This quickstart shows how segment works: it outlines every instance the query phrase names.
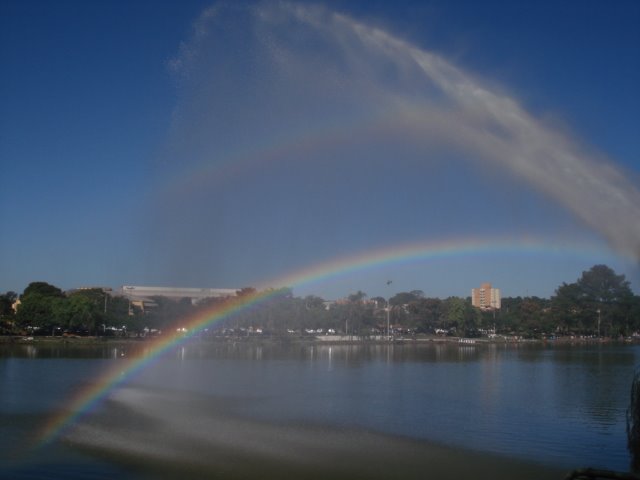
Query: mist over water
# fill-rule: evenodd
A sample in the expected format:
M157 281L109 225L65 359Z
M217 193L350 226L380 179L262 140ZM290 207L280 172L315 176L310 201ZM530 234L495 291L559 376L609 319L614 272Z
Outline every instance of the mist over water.
M216 270L229 282L250 278L253 270L280 272L294 264L338 254L336 246L347 252L410 239L443 238L490 232L506 236L533 234L552 237L603 237L618 253L637 260L640 253L640 195L636 182L598 152L526 111L518 99L478 79L441 56L383 29L372 27L324 7L283 2L260 2L252 4L218 4L204 11L194 24L192 36L169 63L180 91L171 138L162 156L160 207L149 231L157 250L169 259L163 274L208 279L206 271ZM469 198L478 198L494 213L479 220L469 214ZM413 223L397 212L416 211ZM219 251L243 251L243 256L221 255Z
M431 478L452 479L480 473L495 478L534 478L546 474L560 475L561 470L412 440L403 436L386 435L364 428L339 428L313 423L277 422L262 421L235 412L236 399L216 399L191 393L133 388L123 388L113 394L102 413L79 427L65 439L72 445L86 451L96 453L126 464L144 464L147 472L161 472L164 478L185 478L185 473L196 477L222 475L226 478L368 478L424 478L426 472Z
M280 478L293 475L308 478L426 478L465 478L476 475L485 478L563 478L570 469L588 466L626 471L629 461L625 433L625 414L630 380L639 354L637 346L618 344L581 346L424 344L420 345L340 345L213 343L195 341L170 350L125 384L111 389L101 403L77 418L53 441L33 450L25 450L49 415L69 407L66 400L98 379L97 368L106 362L116 366L124 358L100 347L83 349L79 358L73 348L59 346L28 354L21 344L13 348L2 385L15 392L11 398L2 397L0 478L88 478L111 478L120 470L124 478ZM58 375L61 361L73 367ZM49 381L32 383L35 372Z

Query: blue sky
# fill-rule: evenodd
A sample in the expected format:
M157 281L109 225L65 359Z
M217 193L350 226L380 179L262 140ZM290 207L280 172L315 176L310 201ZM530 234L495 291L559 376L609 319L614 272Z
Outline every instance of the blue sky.
M132 284L216 287L238 287L268 283L313 265L408 244L437 245L491 237L515 244L535 237L542 248L508 253L481 251L389 265L293 288L296 293L338 298L359 289L372 296L417 289L433 296L465 295L482 281L490 281L507 295L550 295L562 281L572 282L594 264L605 263L627 276L636 292L640 291L638 215L640 144L640 5L635 1L499 2L336 1L332 2L107 2L7 0L0 5L0 97L0 162L3 182L0 192L0 291L22 291L30 281L47 281L61 287Z

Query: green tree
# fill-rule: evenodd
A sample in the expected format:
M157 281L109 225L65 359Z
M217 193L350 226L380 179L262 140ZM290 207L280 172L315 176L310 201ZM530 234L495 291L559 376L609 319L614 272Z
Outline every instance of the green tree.
M32 282L26 288L20 298L21 303L16 314L16 319L19 325L24 328L31 327L42 333L54 333L56 327L60 327L60 322L64 308L64 302L67 300L61 289L45 282Z
M626 311L633 296L630 286L624 275L617 275L612 269L605 265L597 265L582 273L581 278L576 282L581 292L581 301L583 308L583 315L592 332L602 335L603 334L610 335L617 332L626 319Z
M443 300L436 298L426 298L419 300L415 305L419 319L417 327L426 332L433 332L436 328L441 326L441 321L443 306Z
M151 298L156 305L145 314L139 318L140 321L134 329L139 333L145 328L152 329L165 330L169 328L181 328L180 321L188 317L195 309L190 298L173 299L161 296L155 296Z
M21 299L28 296L32 294L37 294L41 295L45 297L64 297L63 291L59 288L46 282L39 281L35 282L31 282L25 289L22 295Z
M563 282L561 286L556 289L555 294L552 298L552 313L561 332L568 333L574 333L582 330L584 326L582 321L583 315L582 311L583 309L582 294L579 285L575 283L568 284Z
M411 303L411 302L415 302L422 298L422 296L416 293L420 291L413 291L411 292L399 292L389 299L389 303L394 306L407 305Z
M483 312L483 325L487 328L495 323L498 329L506 333L517 334L527 337L538 337L545 333L552 333L555 329L553 318L550 312L550 301L546 299L535 297L507 297L502 299L502 308L498 311ZM566 317L566 325L570 325L571 321L571 317ZM569 296L570 289L562 291Z
M112 327L121 330L124 326L124 330L122 333L135 331L137 319L130 307L128 298L123 296L115 295L116 296L108 295L106 312L103 318L103 323L105 326L103 333L110 335L114 332L108 327Z
M14 314L13 305L17 298L18 297L16 293L12 291L8 291L0 296L0 318L8 317L12 317Z
M58 305L58 311L54 310L54 317L58 323L65 326L68 331L75 333L88 333L97 332L97 325L98 321L102 320L102 312L92 299L84 295L71 295L66 301Z
M14 327L14 321L15 313L13 309L13 305L17 298L17 294L12 290L0 295L0 334L8 334L13 333Z
M463 321L462 326L463 332L465 336L476 336L480 333L478 331L481 325L482 321L482 312L480 309L473 307L471 301L470 297L463 301Z
M32 293L22 298L16 314L16 319L19 325L24 328L31 327L43 333L49 333L53 334L53 329L60 326L57 320L61 310L61 305L65 299L63 298L46 296L39 293Z
M378 308L383 308L386 306L387 302L387 301L384 297L380 296L375 296L377 297L372 297L371 300L376 304Z
M72 291L68 296L68 301L66 307L64 322L68 330L78 332L90 332L99 335L105 332L108 321L107 306L113 302L108 293L103 288L88 288Z
M605 265L596 265L588 271L584 271L579 279L575 283L569 284L563 283L556 291L551 301L553 315L562 331L603 335L617 335L625 331L630 322L635 300L629 284L624 275L618 275L609 267Z
M583 298L588 301L603 304L611 304L627 298L632 295L629 282L625 279L625 275L618 275L609 267L605 265L595 265L590 270L583 272L581 277L577 282Z
M349 302L354 303L360 303L364 301L364 300L367 296L367 294L359 290L357 292L350 295L348 297Z
M318 296L312 295L308 295L303 299L305 307L307 311L317 309L325 309L324 303L324 299Z
M626 313L626 317L625 321L623 325L623 334L629 335L636 332L640 332L640 296L634 295L628 302L628 308Z
M444 315L447 329L454 328L456 331L464 329L465 315L466 306L465 304L465 300L459 297L448 297L444 302Z

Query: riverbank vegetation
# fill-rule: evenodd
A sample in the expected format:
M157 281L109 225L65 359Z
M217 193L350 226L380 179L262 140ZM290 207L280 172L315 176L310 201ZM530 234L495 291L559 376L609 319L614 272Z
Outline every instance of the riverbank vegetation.
M470 298L452 297L444 299L430 297L420 290L399 293L388 299L380 297L369 298L364 292L359 291L342 300L331 302L317 296L295 297L290 289L273 291L254 306L234 314L198 334L208 336L243 336L256 335L289 336L311 336L337 334L367 337L389 334L407 336L421 333L470 337L504 335L513 335L525 338L543 338L565 336L596 337L626 337L640 331L640 296L633 293L627 280L605 265L595 265L574 282L560 285L551 298L527 297L508 297L502 299L502 308L498 310L481 310L472 306ZM108 289L92 288L66 292L45 282L32 282L22 293L8 292L0 295L0 335L93 336L143 337L181 328L181 321L207 312L231 300L222 298L209 298L194 305L189 299L174 300L163 297L153 297L153 307L143 310L123 296L112 294ZM251 287L238 291L238 296L253 296L256 292Z

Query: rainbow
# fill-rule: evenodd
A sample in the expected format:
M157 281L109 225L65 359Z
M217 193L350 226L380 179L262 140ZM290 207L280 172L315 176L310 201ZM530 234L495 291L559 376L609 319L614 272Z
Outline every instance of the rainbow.
M168 333L157 337L146 344L145 354L123 358L108 369L93 383L86 389L81 391L70 401L65 409L49 420L38 437L37 447L47 444L60 436L70 428L78 419L94 410L111 390L122 384L142 370L163 354L178 345L187 341L190 335ZM280 292L272 289L267 291L253 293L242 297L234 298L201 312L189 318L183 319L180 323L181 328L185 328L191 335L208 326L217 323L235 313L240 312L264 301Z
M394 265L407 265L436 259L485 254L496 254L505 255L509 254L556 255L562 256L575 255L587 257L602 256L603 250L591 244L565 244L528 237L514 239L476 238L471 237L467 239L445 240L438 242L401 244L367 251L354 255L328 260L297 271L274 282L266 282L258 285L259 289L309 285L360 271Z
M408 264L446 257L487 253L523 253L591 256L603 254L602 250L592 245L558 245L536 239L473 239L399 245L366 252L321 263L269 282L265 282L254 292L240 297L236 297L180 321L179 325L192 334L218 323L231 316L256 306L281 293L283 287L301 286L323 281L358 271L390 265ZM68 407L49 420L38 436L37 447L50 443L72 427L80 418L94 410L109 393L145 368L164 353L188 340L189 336L166 334L149 341L144 355L120 359L88 388L80 392L68 403Z
M185 194L211 188L213 184L220 185L231 179L242 177L250 172L255 172L275 164L304 161L313 154L341 146L358 145L370 138L382 139L402 133L410 132L415 135L424 135L424 132L415 133L415 123L412 116L404 109L388 107L382 112L371 112L327 125L322 125L292 133L289 129L286 135L275 136L253 146L240 148L234 152L223 153L217 156L216 161L206 162L198 162L179 174L173 173L167 176L166 182L160 190L171 198L182 198Z

